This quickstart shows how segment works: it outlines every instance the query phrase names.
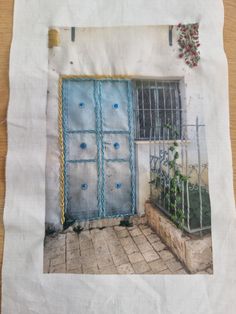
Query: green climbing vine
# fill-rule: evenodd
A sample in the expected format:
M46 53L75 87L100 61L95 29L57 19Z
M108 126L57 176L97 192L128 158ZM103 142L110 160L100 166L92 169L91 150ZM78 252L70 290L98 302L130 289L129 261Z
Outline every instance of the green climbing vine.
M150 183L155 183L155 187L160 189L161 197L163 199L165 199L165 204L167 204L168 211L170 215L171 220L176 224L178 228L183 229L184 225L185 218L185 214L182 205L182 198L183 186L185 186L189 178L189 177L182 174L179 168L178 162L180 158L178 150L179 146L178 142L175 140L169 147L167 152L168 158L166 163L167 171L163 167L161 170L161 176L164 177L164 186L161 182L161 178L160 176L156 176L155 180ZM164 126L164 127L175 134L175 138L178 138L179 135L177 131L172 129L174 128L168 124Z
M175 140L169 148L169 159L168 163L170 171L169 185L166 186L165 190L165 194L164 196L166 200L171 214L171 218L174 223L182 230L184 226L185 214L182 208L182 194L183 184L186 184L188 177L181 174L178 164L179 156L178 147L179 145Z

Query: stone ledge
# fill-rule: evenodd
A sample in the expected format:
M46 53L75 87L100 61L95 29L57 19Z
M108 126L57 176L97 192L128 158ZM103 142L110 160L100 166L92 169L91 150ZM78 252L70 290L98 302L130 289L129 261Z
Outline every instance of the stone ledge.
M160 236L163 241L172 251L184 264L188 270L192 273L196 273L206 269L212 265L212 244L211 235L206 235L199 239L193 239L186 235L171 222L159 209L149 202L145 202L145 210L147 222L152 229Z

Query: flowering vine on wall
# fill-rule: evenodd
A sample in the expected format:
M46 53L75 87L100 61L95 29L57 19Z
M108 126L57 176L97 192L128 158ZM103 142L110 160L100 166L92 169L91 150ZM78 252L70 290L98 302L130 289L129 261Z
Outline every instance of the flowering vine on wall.
M178 33L178 37L179 53L180 51L179 57L184 59L186 64L190 67L192 68L197 66L200 60L200 53L199 49L200 45L199 40L199 24L189 24L185 25L180 23L177 27Z

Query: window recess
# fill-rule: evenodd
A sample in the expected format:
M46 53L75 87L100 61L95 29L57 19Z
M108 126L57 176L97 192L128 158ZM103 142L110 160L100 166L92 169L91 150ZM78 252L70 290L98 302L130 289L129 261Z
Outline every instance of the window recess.
M134 80L135 120L136 124L135 134L136 140L149 140L155 137L161 139L174 140L181 139L182 124L183 116L183 110L181 102L180 87L180 81L174 80L167 81L151 80Z

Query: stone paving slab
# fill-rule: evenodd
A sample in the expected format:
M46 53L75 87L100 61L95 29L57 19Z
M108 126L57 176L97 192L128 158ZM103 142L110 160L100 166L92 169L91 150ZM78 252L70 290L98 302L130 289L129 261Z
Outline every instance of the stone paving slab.
M72 231L62 233L48 236L45 238L44 261L44 273L64 273L87 274L159 274L163 275L172 274L188 274L179 260L173 254L161 240L157 234L153 232L151 228L144 223L130 227L118 226L92 229L83 231L78 234ZM206 270L207 275L212 273L212 269L210 268Z
M146 262L151 262L160 258L160 257L154 250L154 249L150 250L149 250L143 253L143 257L145 258Z
M133 274L134 272L132 265L129 263L125 264L124 264L117 267L119 275L120 274Z
M128 256L129 259L131 264L134 264L141 261L144 261L144 258L142 254L138 252L134 252L136 253L133 253L129 255Z
M119 265L125 264L129 262L128 256L125 254L121 254L116 255L112 255L114 265L117 266L121 266Z
M140 262L133 264L133 268L134 268L136 274L145 274L147 272L151 271L151 269L147 262L144 261L140 261Z

